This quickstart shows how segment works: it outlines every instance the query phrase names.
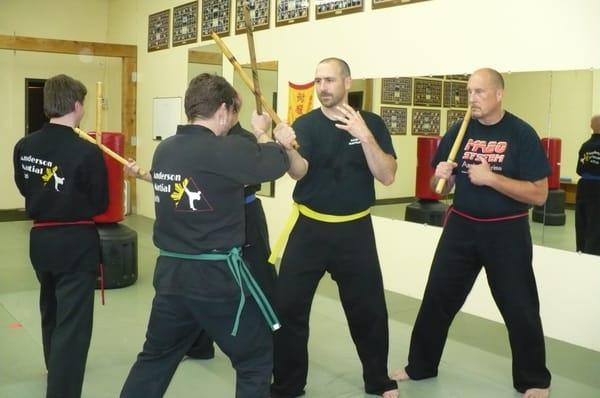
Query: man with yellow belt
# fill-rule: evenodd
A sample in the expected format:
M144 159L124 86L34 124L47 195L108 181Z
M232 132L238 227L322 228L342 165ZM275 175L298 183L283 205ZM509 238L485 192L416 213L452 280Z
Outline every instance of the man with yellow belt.
M294 397L303 395L308 373L308 322L311 304L317 285L325 272L329 272L338 285L342 303L353 339L363 366L363 378L366 392L389 398L398 397L396 381L389 379L387 370L388 348L388 319L381 274L369 210L375 200L374 177L386 186L393 182L396 170L395 154L388 131L382 119L373 113L353 110L347 102L351 81L349 66L342 59L328 58L318 64L315 77L316 91L322 106L297 119L293 126L300 147L298 151L287 150L290 163L289 175L297 181L293 195L295 207L300 213L291 232L281 263L274 302L283 327L275 334L274 379L271 390L272 398Z

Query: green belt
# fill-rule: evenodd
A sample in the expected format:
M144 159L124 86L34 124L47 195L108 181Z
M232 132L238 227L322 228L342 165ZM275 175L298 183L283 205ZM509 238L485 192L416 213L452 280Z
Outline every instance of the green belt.
M240 288L240 302L238 308L231 335L236 336L242 311L246 301L243 286L245 285L252 296L255 300L270 328L274 331L280 328L281 326L270 304L259 286L249 271L243 259L240 254L240 248L234 247L227 253L213 253L189 254L172 252L160 249L160 255L170 257L193 260L214 261L226 261L227 264L237 284Z

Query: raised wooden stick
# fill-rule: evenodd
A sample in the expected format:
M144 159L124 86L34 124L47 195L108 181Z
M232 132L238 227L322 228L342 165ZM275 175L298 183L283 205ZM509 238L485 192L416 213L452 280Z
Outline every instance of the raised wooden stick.
M471 107L469 106L462 122L456 138L451 149L447 162L454 162L460 146L471 118ZM440 178L437 183L435 189L436 193L441 194L443 191L446 183L446 179Z
M255 47L253 35L253 26L248 4L247 2L243 8L245 20L246 32L248 43L251 64L253 83L254 87L254 91L256 102L256 110L258 115L262 115L261 93L259 81L258 71L256 57Z
M96 86L97 90L96 97L96 142L100 146L102 143L102 104L103 100L102 95L103 97L102 88L102 82L98 81Z
M101 150L114 159L125 166L126 166L130 163L126 159L109 148L101 143L97 143L97 141L84 131L74 126L73 130L82 138L92 143L97 145ZM146 172L140 168L138 172L139 176L143 176Z
M254 87L253 83L231 52L220 37L215 33L215 32L211 32L211 35L216 44L217 44L223 53L233 66L240 76L246 85L255 96L257 95ZM277 124L281 123L282 121L277 114L263 96L259 94L260 101L261 101L265 111L267 112L273 121ZM295 149L300 148L298 144L294 139L293 146Z

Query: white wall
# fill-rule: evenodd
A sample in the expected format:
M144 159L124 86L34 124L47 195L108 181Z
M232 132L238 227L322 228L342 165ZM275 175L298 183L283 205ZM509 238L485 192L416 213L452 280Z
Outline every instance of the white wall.
M600 291L600 257L583 254L578 254L535 245L534 250L534 265L541 306L541 314L545 335L560 340L595 350L600 352L600 302L597 298ZM418 298L422 298L434 252L441 232L442 228L378 217L374 217L374 224L385 286L387 290ZM482 271L462 311L498 322L503 322L489 291L484 271Z

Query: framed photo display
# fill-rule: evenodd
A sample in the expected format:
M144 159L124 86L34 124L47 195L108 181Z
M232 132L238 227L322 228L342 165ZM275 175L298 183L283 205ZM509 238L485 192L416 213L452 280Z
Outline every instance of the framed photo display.
M460 110L449 109L447 112L447 125L446 130L449 130L451 126L457 122L462 122L463 119L466 114L466 111Z
M169 48L170 18L170 9L169 9L149 15L148 26L148 52Z
M427 0L372 0L372 9L376 9L381 8L408 4L426 1L429 1Z
M307 21L309 16L309 0L277 0L276 7L276 26L282 26L292 24L294 23Z
M458 74L454 75L447 75L444 77L448 80L455 80L464 81L468 81L468 80L470 76L469 74Z
M193 1L174 8L173 11L173 22L172 45L177 46L197 42L198 36L198 1Z
M316 19L318 19L343 15L350 13L359 12L363 11L364 5L364 0L315 0Z
M440 135L440 120L441 112L439 109L435 110L431 109L424 109L412 108L412 135Z
M381 103L385 104L406 105L412 105L412 78L399 77L397 78L382 78Z
M444 87L443 106L446 107L451 108L455 107L460 108L467 108L468 104L467 83L465 82L449 81L444 81Z
M270 13L270 0L236 0L236 18L235 33L237 34L245 32L246 30L245 18L243 10L244 4L248 2L250 15L252 22L253 30L269 29Z
M407 135L407 116L408 110L404 107L386 107L382 106L381 109L380 114L385 123L391 135Z
M442 103L442 80L421 79L415 78L414 81L414 97L413 104L417 106L424 106L441 107Z
M230 24L231 4L231 0L202 0L201 27L201 40L211 39L211 32L215 32L218 36L226 36L230 34Z

